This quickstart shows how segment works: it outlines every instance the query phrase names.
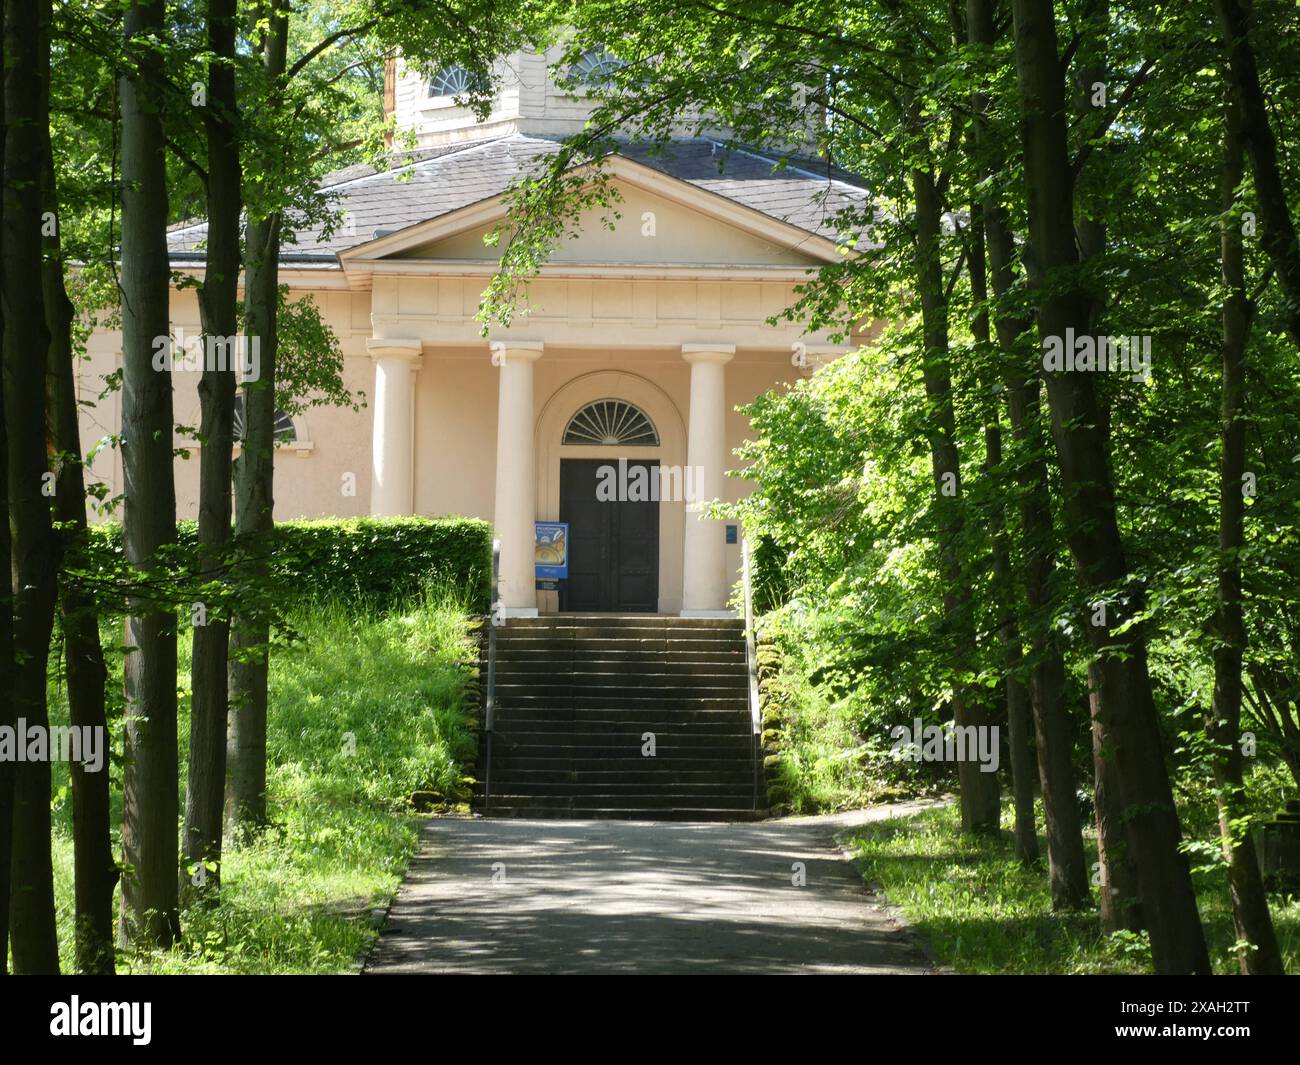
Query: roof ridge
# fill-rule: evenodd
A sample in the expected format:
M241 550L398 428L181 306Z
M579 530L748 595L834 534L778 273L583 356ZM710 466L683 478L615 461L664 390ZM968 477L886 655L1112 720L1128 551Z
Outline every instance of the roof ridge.
M374 170L370 173L342 180L334 184L318 186L318 191L332 190L391 175L407 170L412 170L455 156L461 156L469 152L509 138L518 134L506 133L498 135L486 137L447 146L450 150L420 159L414 159L385 170Z
M702 139L727 151L745 155L751 158L777 165L815 180L835 184L844 185L850 188L867 190L866 185L859 186L826 173L821 173L796 163L790 163L752 146L730 145L712 138L706 137ZM835 165L828 162L828 166L843 173L850 173ZM793 156L792 159L804 159L808 157Z

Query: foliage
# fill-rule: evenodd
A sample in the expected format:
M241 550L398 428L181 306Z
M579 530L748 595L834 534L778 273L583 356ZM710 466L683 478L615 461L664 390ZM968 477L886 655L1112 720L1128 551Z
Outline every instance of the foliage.
M865 880L886 896L924 937L939 963L967 974L1083 974L1152 972L1146 935L1123 932L1107 937L1100 932L1095 911L1053 912L1048 884L1040 869L1017 862L1006 832L999 838L960 835L957 811L950 805L913 816L869 824L853 830L847 841L863 866ZM1234 932L1224 872L1221 865L1196 872L1194 882L1216 972L1235 972ZM1300 971L1300 898L1275 896L1271 910L1289 973ZM1182 806L1190 821L1213 815L1213 798L1204 792ZM1096 861L1095 841L1087 840L1088 862ZM1270 792L1273 786L1252 780L1252 790ZM1004 829L1010 830L1009 809L1004 809Z
M268 747L269 830L224 856L220 905L183 912L184 943L168 953L120 957L119 972L348 973L373 939L369 913L393 896L417 839L407 801L412 790L431 790L450 803L464 802L475 751L473 666L477 651L462 595L437 582L388 613L330 602L298 607L288 617L299 638L272 655ZM67 963L72 949L71 803L65 762L55 767L55 853L61 948ZM189 698L189 640L181 639L177 678L182 697L178 776L184 789ZM121 688L121 650L106 626L105 646L112 649L110 691ZM60 677L52 676L51 709L56 724L67 720ZM120 815L121 765L112 764L115 825ZM120 708L112 725L120 728Z
M256 547L271 559L272 597L280 603L299 604L334 601L390 609L435 581L456 589L476 612L486 612L490 598L491 525L478 519L409 517L388 518L312 519L277 523L268 544ZM100 593L106 610L119 609L108 593L119 594L135 580L122 567L121 532L118 523L107 522L91 528L86 556L72 570ZM192 568L197 531L194 521L178 522L178 544L174 553L169 585L158 592L173 602L188 603L201 591ZM239 555L232 555L233 576L239 577Z

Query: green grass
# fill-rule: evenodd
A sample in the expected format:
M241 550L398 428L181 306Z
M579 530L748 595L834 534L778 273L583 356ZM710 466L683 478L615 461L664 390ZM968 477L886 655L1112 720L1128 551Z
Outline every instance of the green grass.
M418 824L406 801L413 790L435 791L452 803L465 800L476 746L469 689L474 655L467 614L456 597L443 590L389 615L361 614L336 603L298 611L290 620L297 638L272 650L268 739L268 800L270 827L256 839L224 854L220 906L182 912L183 943L170 951L119 956L119 971L181 973L337 973L353 971L373 939L368 912L392 898L415 847ZM67 972L73 967L71 802L66 792L66 767L56 766L55 878L62 962ZM177 681L181 694L179 771L183 803L189 708L189 638L182 637ZM114 826L120 825L121 765L114 765ZM112 652L110 688L120 690L121 653ZM61 692L52 692L52 714L65 718ZM106 649L119 637L105 630Z
M1100 935L1096 911L1064 914L1053 912L1044 868L1027 868L1015 861L1008 833L997 839L961 835L958 809L950 805L905 818L868 825L854 831L850 844L865 866L865 874L927 939L937 960L961 973L1026 974L1150 973L1149 946L1144 936L1123 933L1108 937ZM1194 879L1215 971L1225 973L1237 971L1232 949L1234 936L1223 867L1196 868ZM1270 896L1272 914L1289 972L1300 972L1300 899ZM1095 841L1087 840L1089 864L1096 861ZM1010 831L1009 809L1004 807L1004 829Z

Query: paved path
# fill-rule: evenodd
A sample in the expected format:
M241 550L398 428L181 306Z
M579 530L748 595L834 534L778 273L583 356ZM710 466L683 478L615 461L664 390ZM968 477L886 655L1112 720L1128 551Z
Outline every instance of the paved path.
M749 824L469 819L435 819L426 824L420 848L365 971L376 973L924 973L932 970L911 931L865 889L859 872L835 844L835 836L855 824L911 812L929 804L915 803L819 818L793 818ZM792 865L803 862L807 885L794 887Z

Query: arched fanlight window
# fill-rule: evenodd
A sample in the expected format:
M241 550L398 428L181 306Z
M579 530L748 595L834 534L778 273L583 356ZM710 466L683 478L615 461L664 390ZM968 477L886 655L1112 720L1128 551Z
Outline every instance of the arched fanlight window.
M426 83L426 94L429 98L462 96L475 91L483 91L487 86L483 78L472 75L468 69L458 64L439 69Z
M274 425L274 438L276 442L294 442L297 438L297 432L292 417L283 411L276 410ZM237 442L243 439L245 420L244 414L245 404L245 397L240 394L236 396L233 417L233 428L234 440Z
M622 400L604 399L587 404L570 419L562 438L562 445L640 446L659 446L659 438L653 423L641 409Z
M570 75L578 84L597 87L609 84L617 71L627 64L603 48L597 48L585 52L572 66Z

